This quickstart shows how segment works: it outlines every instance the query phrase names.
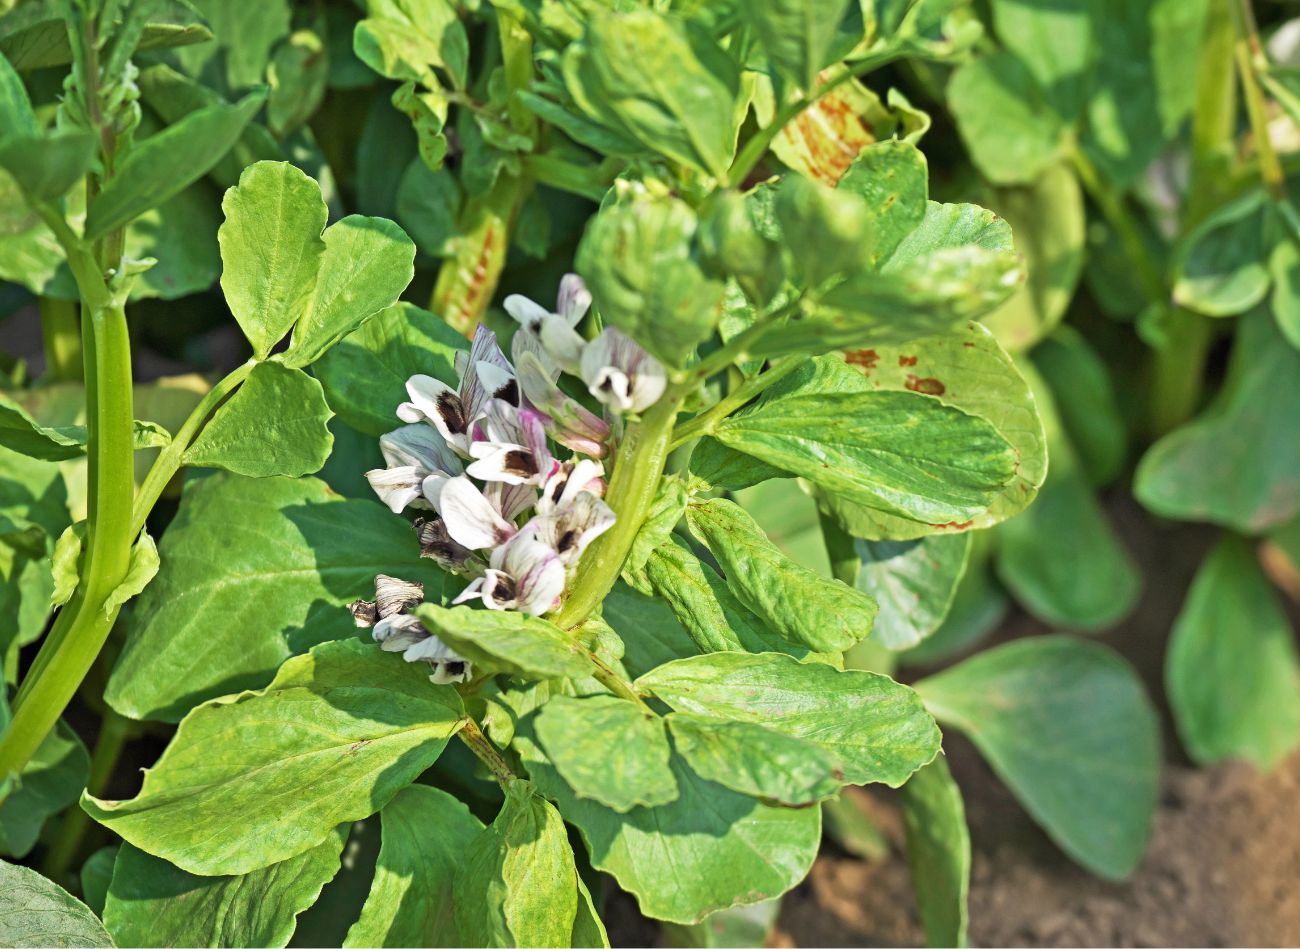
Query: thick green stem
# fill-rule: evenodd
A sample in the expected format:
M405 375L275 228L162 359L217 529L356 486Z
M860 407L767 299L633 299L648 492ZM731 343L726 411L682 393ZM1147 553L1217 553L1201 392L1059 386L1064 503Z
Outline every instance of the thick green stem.
M661 399L644 414L641 420L630 426L620 447L616 465L605 499L616 515L614 526L594 541L582 557L574 587L554 620L563 628L572 630L594 614L614 585L635 539L651 507L663 472L673 431L673 425L682 401L682 392L671 386Z
M81 381L83 372L81 331L75 302L43 297L39 301L46 366L44 377L49 382Z
M257 363L251 359L218 382L206 393L169 444L160 452L142 484L133 509L132 528L135 535L144 528L146 520L166 486L182 465L184 454L210 415L230 393L246 379Z
M93 359L87 363L89 452L88 512L84 562L79 590L60 615L14 699L10 729L0 743L0 775L20 772L57 722L99 654L119 610L105 608L105 601L126 577L134 535L131 530L133 493L132 392L129 339L123 305L115 301L82 317L92 326Z

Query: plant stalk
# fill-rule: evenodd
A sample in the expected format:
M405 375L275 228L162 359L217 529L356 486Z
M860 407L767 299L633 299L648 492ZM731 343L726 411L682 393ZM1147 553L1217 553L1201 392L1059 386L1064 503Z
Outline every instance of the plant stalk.
M1265 100L1256 72L1257 67L1264 59L1253 12L1249 0L1235 0L1231 8L1236 36L1234 52L1252 132L1262 180L1266 188L1274 198L1280 201L1288 201L1285 174L1269 134Z
M785 358L776 362L766 370L744 382L713 406L675 428L669 449L673 450L689 441L712 433L720 421L751 401L768 388L792 373L808 361L809 357L796 355Z
M467 717L464 725L457 733L462 742L480 759L503 787L519 778L495 746L487 737L472 718Z
M594 614L614 585L635 539L652 505L667 457L675 420L684 395L677 386L670 386L658 402L645 412L640 421L630 425L623 441L605 500L617 515L614 525L594 541L582 557L574 587L554 620L563 629L574 629Z

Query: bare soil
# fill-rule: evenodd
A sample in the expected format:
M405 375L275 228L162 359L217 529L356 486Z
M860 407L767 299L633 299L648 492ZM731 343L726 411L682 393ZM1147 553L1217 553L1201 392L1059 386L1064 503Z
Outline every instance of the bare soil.
M1133 616L1101 638L1135 663L1164 714L1167 765L1152 840L1144 861L1128 881L1112 883L1097 879L1067 859L1025 813L968 742L952 734L945 741L953 773L964 794L972 838L969 941L975 946L1284 946L1300 944L1300 753L1265 775L1240 762L1196 770L1186 761L1170 724L1161 686L1164 644L1196 566L1215 534L1202 528L1159 524L1118 493L1108 508L1144 573L1144 595ZM873 793L874 809L896 846L891 858L875 865L847 856L828 843L808 879L785 899L773 946L854 946L923 945L905 861L901 857L902 827L887 795ZM1030 617L1016 615L996 634L995 641L1049 631Z

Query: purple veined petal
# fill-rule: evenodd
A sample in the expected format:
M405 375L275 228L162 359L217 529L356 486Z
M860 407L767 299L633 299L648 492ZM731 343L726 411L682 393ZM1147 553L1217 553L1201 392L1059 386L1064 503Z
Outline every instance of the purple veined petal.
M581 357L587 342L561 315L548 315L542 322L538 335L542 348L554 363L570 374L580 373Z
M666 373L662 365L627 335L610 326L587 345L581 357L580 374L592 395L603 403L620 412L640 412L652 405L662 396L667 384Z
M366 472L365 477L378 497L394 513L400 513L413 503L422 498L422 485L425 478L424 469L407 466L383 469L374 469Z
M401 427L380 437L379 445L388 467L410 466L432 471L441 471L453 474L459 474L463 467L461 461L437 430L425 423L413 423Z
M604 471L602 463L592 459L580 459L576 462L566 463L544 483L538 505L539 513L549 513L573 503L574 498L583 491L599 496L604 493L604 484L602 479Z
M521 354L517 368L520 385L524 395L534 408L551 420L550 434L558 442L574 450L600 457L605 453L604 441L610 436L610 427L605 421L562 392L551 379L539 359L532 353L526 352Z
M581 277L575 273L568 273L561 280L557 297L557 314L565 320L570 327L576 326L590 308L592 297Z
M475 580L453 600L453 606L474 599L481 599L487 609L500 610L510 610L516 607L516 580L504 572L494 568L488 568L482 577Z
M615 524L616 515L603 500L586 491L578 494L574 502L547 515L539 515L528 522L524 529L557 553L566 565L576 563L589 544Z
M564 591L566 576L565 566L559 555L544 543L529 538L515 544L506 558L506 568L516 579L516 610L532 615L540 615L551 610Z
M524 433L520 415L521 410L511 403L500 399L490 399L484 403L480 416L480 427L484 436L480 441L500 443L523 444Z
M530 484L512 485L502 481L485 483L484 494L505 520L513 522L519 515L535 505L537 496L535 488Z
M441 488L436 506L451 538L468 549L477 550L493 547L503 543L516 533L516 529L504 519L487 497L464 475L448 480Z
M379 620L372 632L373 639L380 643L383 650L390 652L402 652L426 639L430 635L423 625L413 616L405 614L396 614Z
M512 355L516 370L524 354L528 353L538 360L552 383L557 381L561 371L559 366L546 351L541 342L540 337L530 331L522 329L515 334L512 340Z
M510 377L513 373L510 363L501 351L493 332L480 324L476 328L468 356L464 360L460 378L459 395L466 412L467 429L478 417L484 402L493 396L493 391L507 384L500 374ZM486 379L482 378L484 371L489 375Z
M539 330L541 323L550 313L542 306L531 299L520 294L511 294L506 297L502 304L507 313L518 322L523 329L531 331L536 334Z

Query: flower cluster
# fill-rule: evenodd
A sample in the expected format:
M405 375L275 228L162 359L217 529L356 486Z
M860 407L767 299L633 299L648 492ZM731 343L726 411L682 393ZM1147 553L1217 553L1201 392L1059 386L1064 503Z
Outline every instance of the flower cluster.
M504 356L493 332L479 325L469 351L457 355L458 384L455 388L428 375L413 375L406 383L408 398L396 411L404 425L379 439L386 467L366 472L372 488L395 514L411 510L422 554L470 581L453 603L480 600L486 608L540 615L553 610L562 598L572 569L589 543L613 525L614 513L604 501L604 459L614 433L609 419L649 408L662 394L667 383L664 368L624 333L609 327L589 342L576 330L592 299L579 277L571 273L563 279L554 313L520 295L507 296L504 309L521 324L511 343L513 362ZM428 632L406 611L421 600L419 585L380 576L376 601L356 601L354 615L388 649L434 665L434 681L460 681L469 677L469 665ZM598 415L559 388L561 372L577 376L606 411ZM570 458L558 458L551 444L570 450Z

